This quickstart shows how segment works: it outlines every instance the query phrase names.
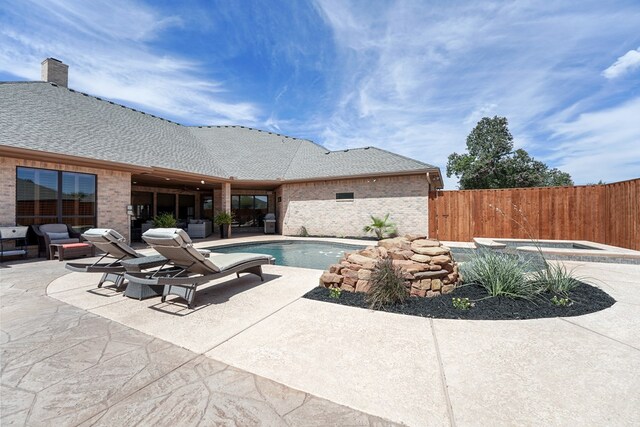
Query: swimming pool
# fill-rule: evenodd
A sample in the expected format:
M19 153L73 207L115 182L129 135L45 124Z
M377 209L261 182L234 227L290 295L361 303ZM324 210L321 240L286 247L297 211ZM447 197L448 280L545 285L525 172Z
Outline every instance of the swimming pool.
M267 254L273 256L276 260L276 265L280 265L323 270L327 269L330 265L339 261L345 251L354 251L365 248L366 246L344 244L340 243L309 241L279 241L281 242L250 243L211 247L207 248L213 252L222 253L233 253L242 252Z

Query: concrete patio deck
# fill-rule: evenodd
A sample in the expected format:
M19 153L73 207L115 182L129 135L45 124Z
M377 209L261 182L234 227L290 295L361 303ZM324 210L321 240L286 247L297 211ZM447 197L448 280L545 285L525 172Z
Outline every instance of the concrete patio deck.
M246 424L274 425L270 420L297 425L360 425L402 423L413 425L640 425L640 266L591 263L565 263L612 295L618 302L608 310L579 317L516 321L471 321L428 319L371 311L299 298L316 284L321 271L277 266L266 266L267 281L261 283L250 276L222 282L199 291L196 310L186 310L182 305L163 304L157 299L139 301L123 298L112 289L96 289L97 276L78 273L64 274L56 260L2 268L2 346L3 424L12 418L73 423L95 421L115 425L176 419L157 417L172 408L182 422L216 422L207 418L228 411ZM232 396L214 409L214 392ZM88 406L74 409L74 398ZM112 377L103 387L100 378ZM41 294L48 282L48 297ZM12 396L7 407L4 395Z
M0 263L0 424L4 426L86 426L93 425L116 426L145 425L164 426L226 425L313 426L330 425L387 426L393 423L317 397L236 368L138 331L106 318L46 296L46 287L54 279L67 276L64 264L56 261L31 261ZM180 320L169 315L176 323Z

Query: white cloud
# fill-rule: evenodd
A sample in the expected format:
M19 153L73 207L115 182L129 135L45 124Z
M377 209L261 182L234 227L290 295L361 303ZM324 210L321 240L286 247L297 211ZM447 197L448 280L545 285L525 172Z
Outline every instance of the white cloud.
M597 182L601 179L607 182L611 182L640 177L640 109L640 98L636 98L613 107L580 114L575 120L555 125L556 131L552 138L556 145L553 151L555 160L560 168L570 173L575 181L583 183Z
M266 128L315 141L333 149L374 145L445 168L449 153L465 151L465 138L482 116L507 116L516 145L553 167L567 168L578 183L600 179L630 178L637 163L624 152L637 156L638 130L631 118L637 111L638 94L625 86L629 80L619 79L620 84L604 84L601 59L637 32L640 10L635 2L603 3L547 2L371 2L318 0L310 11L296 3L287 9L251 14L248 7L211 8L205 3L174 8L179 12L162 13L152 2L110 0L6 0L0 3L0 70L25 79L38 80L40 61L50 55L70 64L70 85L81 91L123 101L189 124L239 124ZM226 81L197 60L190 59L173 46L180 35L169 32L195 23L198 29L233 23L233 32L224 32L224 58L230 80ZM245 97L231 91L241 85L230 64L243 55L256 55L279 72L281 79L270 77L248 81ZM608 79L631 72L639 65L640 49L629 51L603 73ZM589 162L592 169L598 168L599 177L591 177L580 164ZM265 111L259 108L257 100L273 104ZM445 180L448 189L455 187L455 178ZM200 51L194 47L191 58L199 58ZM209 65L215 61L204 49ZM276 67L283 62L292 66Z
M548 159L551 167L561 166L561 161L548 152L553 150L549 135L557 121L557 113L568 105L574 106L571 117L594 110L607 93L599 93L598 83L593 77L598 71L591 58L600 56L622 37L635 29L640 19L640 8L602 8L594 4L577 11L571 2L546 3L544 7L524 2L487 2L449 3L445 5L403 2L383 6L374 2L364 9L359 2L318 0L317 6L326 22L332 29L338 50L341 68L334 86L341 88L332 111L322 122L321 143L336 149L359 145L373 145L392 150L441 167L444 174L447 156L454 151L463 152L467 135L482 116L507 116L516 146L527 149L534 157ZM447 187L452 189L455 179L445 179Z
M609 79L613 79L621 76L628 73L640 68L640 48L636 50L630 50L624 55L618 58L616 62L602 72L603 76Z
M163 15L149 6L136 2L106 0L93 2L69 0L56 0L53 4L39 0L4 4L5 19L0 21L0 70L28 80L39 80L40 62L47 57L54 56L70 65L68 86L90 94L135 105L148 111L153 111L183 122L198 124L239 124L254 125L259 122L260 110L253 102L231 100L233 95L226 90L224 82L208 79L202 65L174 54L156 51L150 42L161 36L162 32L172 26L181 25L180 17Z

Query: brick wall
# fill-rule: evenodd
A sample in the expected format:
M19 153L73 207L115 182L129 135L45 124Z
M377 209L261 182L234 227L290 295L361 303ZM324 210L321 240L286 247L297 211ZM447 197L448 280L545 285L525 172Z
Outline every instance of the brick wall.
M16 177L16 167L21 166L84 173L91 173L97 175L97 227L113 228L122 234L128 237L128 217L126 213L126 206L131 203L131 173L125 172L81 167L55 163L0 157L0 224L15 225Z
M370 215L382 217L389 212L391 222L396 223L399 234L428 232L428 198L429 186L425 175L412 175L408 176L384 177L362 179L336 180L289 184L284 184L276 190L276 196L283 199L276 205L279 221L279 230L286 235L297 235L304 226L310 235L343 236L366 236L361 228L370 223ZM337 192L354 192L354 201L337 201L335 197Z

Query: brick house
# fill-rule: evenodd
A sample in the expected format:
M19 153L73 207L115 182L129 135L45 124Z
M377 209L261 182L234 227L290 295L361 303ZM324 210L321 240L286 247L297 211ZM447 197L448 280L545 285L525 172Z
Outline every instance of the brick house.
M388 213L400 233L426 233L428 229L428 193L443 186L440 168L373 147L331 151L311 141L241 126L187 126L67 88L67 65L50 58L43 61L42 82L0 82L0 224L19 225L64 222L80 229L96 226L114 228L126 235L159 213L170 212L180 219L209 218L219 211L234 211L236 230L258 230L266 213L276 214L278 232L287 235L298 235L303 229L311 235L340 236L360 236L371 215L382 216ZM133 218L128 216L127 207L133 206Z

